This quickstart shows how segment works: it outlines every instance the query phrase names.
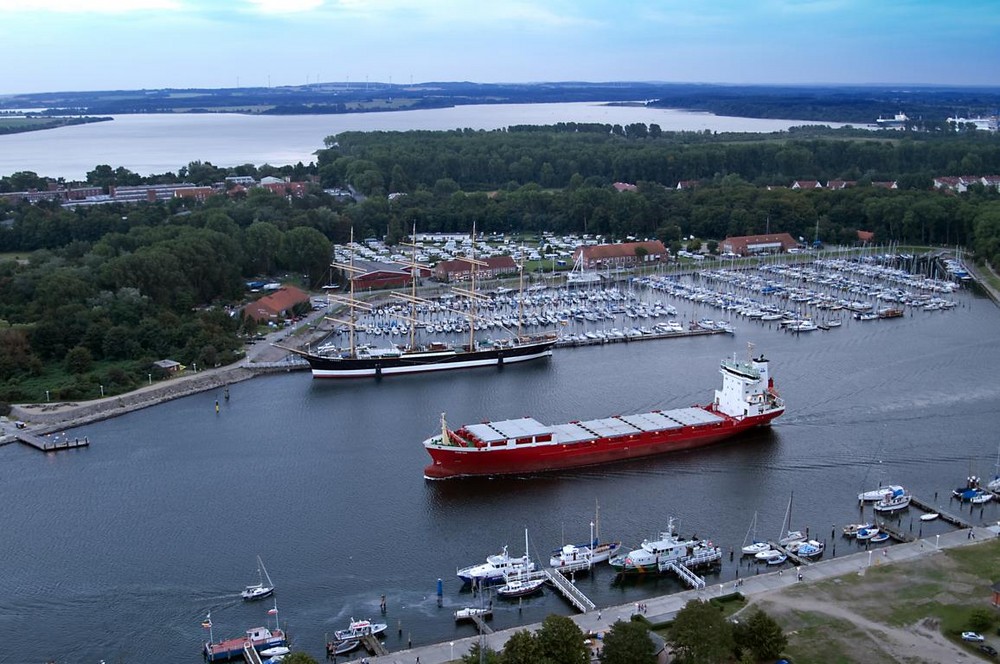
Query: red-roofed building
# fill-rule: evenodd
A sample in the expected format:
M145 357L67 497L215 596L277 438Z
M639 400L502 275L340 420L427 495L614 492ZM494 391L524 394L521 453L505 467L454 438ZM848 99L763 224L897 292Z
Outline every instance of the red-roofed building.
M518 267L511 256L494 256L483 259L475 259L487 264L477 267L477 278L488 279L507 274L516 274ZM439 262L434 269L435 278L442 281L466 280L471 278L472 264L464 260L456 259L452 260Z
M796 181L792 183L791 189L795 190L806 189L822 189L823 187L821 183L817 181Z
M211 186L201 186L199 187L192 187L183 189L179 189L174 192L174 198L192 199L198 201L204 201L210 196L214 195L216 192Z
M581 261L584 269L591 269L613 267L627 267L634 266L640 263L656 262L666 260L669 254L662 242L656 241L633 242L616 244L592 245L578 247L573 254L574 263ZM645 250L636 253L640 247Z
M700 185L700 181L696 180L683 180L679 181L676 187L677 190L688 190L693 189Z
M301 303L309 303L310 298L304 291L294 286L283 286L282 288L247 305L243 309L244 315L258 323L287 318L295 306Z
M372 289L397 288L410 285L413 277L409 271L404 270L386 269L378 269L358 274L352 279L355 290Z
M262 182L259 186L279 195L284 196L300 197L304 196L307 190L308 183L302 182Z
M872 242L874 238L874 232L869 231L857 230L857 237L859 241L866 244Z
M637 192L639 188L635 185L630 183L619 182L615 182L612 186L616 191L621 192L627 191L630 192Z
M799 245L789 233L772 234L734 237L726 238L720 245L721 252L733 253L741 256L745 256L766 253L783 253Z

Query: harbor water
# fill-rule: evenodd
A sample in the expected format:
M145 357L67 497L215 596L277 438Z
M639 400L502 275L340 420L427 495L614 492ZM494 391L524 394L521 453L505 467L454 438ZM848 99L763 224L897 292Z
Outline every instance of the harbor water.
M271 601L243 603L238 593L255 580L258 553L275 583L278 617L297 648L322 659L326 637L358 617L387 622L389 650L472 635L472 625L455 626L452 611L479 602L455 577L456 568L480 562L506 545L519 556L527 527L532 554L547 564L548 552L564 543L586 541L599 502L601 538L623 540L625 551L657 536L674 516L681 534L709 538L727 551L721 571L706 578L711 583L756 573L737 554L756 510L761 538L777 539L791 497L791 526L828 541L827 557L857 550L857 544L839 537L841 525L859 520L857 492L885 484L903 484L916 495L977 522L997 522L1000 510L993 502L972 511L947 497L971 473L992 478L1000 442L999 309L966 289L951 296L959 305L951 311L908 310L904 317L868 322L846 319L841 328L796 335L759 321L734 319L735 333L556 350L551 360L518 366L357 381L313 381L307 372L280 374L230 386L229 396L206 392L69 432L92 441L88 449L46 454L18 444L0 448L0 490L6 594L0 627L9 638L0 662L196 662L209 632L200 623L211 612L214 636L229 638L270 620ZM771 428L701 450L542 476L427 482L421 473L429 459L420 442L438 431L442 411L451 425L528 416L550 424L707 403L720 383L719 360L745 354L748 341L767 357L787 411ZM672 576L618 583L606 566L576 583L599 606L626 604L682 588ZM550 591L512 604L493 599L495 629L541 621L548 613L573 613L566 601ZM913 506L897 519L899 529L926 536L952 528L941 521L924 523ZM670 301L690 319L717 314L699 305ZM443 580L441 606L434 589Z

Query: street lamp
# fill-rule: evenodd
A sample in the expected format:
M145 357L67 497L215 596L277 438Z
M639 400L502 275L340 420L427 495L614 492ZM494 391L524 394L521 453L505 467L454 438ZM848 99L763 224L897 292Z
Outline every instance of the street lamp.
M100 389L101 397L103 398L105 395L104 390L104 386L102 385L100 385Z
M148 384L151 385L151 373L148 373Z
M451 648L450 655L450 659L454 660L454 642L450 642L450 650Z

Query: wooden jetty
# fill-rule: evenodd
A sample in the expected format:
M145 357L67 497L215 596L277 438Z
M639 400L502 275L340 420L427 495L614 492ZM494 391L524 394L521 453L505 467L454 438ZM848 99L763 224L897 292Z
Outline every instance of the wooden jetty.
M470 615L468 619L475 623L478 629L481 634L493 634L493 629L486 624L484 620L483 616L477 615Z
M376 635L366 634L360 638L362 645L370 654L377 656L385 656L389 654L389 652L382 642L381 642Z
M49 440L41 436L23 431L18 431L15 435L19 442L23 443L43 452L49 452L89 447L89 438L87 437L70 439L66 438L61 440Z
M887 533L893 540L904 543L916 541L916 537L911 534L906 533L892 525L883 521L876 521L876 525L881 531Z
M775 542L767 542L770 544L771 548L779 551L795 564L798 566L807 565L809 562L788 550L787 548Z
M968 522L956 515L941 509L933 506L929 501L925 501L911 494L911 504L929 513L938 513L941 519L960 528L972 528L974 525Z
M545 569L544 573L548 578L551 584L565 597L569 600L571 604L581 612L585 613L596 608L596 605L588 598L572 583L561 574L550 569Z

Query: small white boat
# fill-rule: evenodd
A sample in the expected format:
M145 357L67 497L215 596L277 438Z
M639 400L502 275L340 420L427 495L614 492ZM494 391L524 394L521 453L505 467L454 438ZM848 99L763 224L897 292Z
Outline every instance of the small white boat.
M858 532L862 530L868 529L872 527L872 523L866 523L860 524L854 523L856 524L849 524L844 526L842 530L844 535L848 537L853 537L857 536Z
M766 561L768 565L778 565L782 564L787 561L787 556L779 552L779 556L770 558Z
M260 655L265 658L271 658L286 655L290 653L290 649L286 646L276 646L259 651Z
M859 541L869 540L876 536L880 532L877 527L871 527L869 528L863 528L858 531L856 536Z
M874 504L873 509L877 512L893 512L907 508L911 502L912 496L903 489L899 488L893 492L891 496L886 496L882 499Z
M879 543L887 541L890 537L888 533L885 532L881 532L876 535L872 537L870 541L873 543Z
M926 513L919 517L921 521L932 521L938 519L940 515L939 513Z
M491 617L492 613L492 608L465 607L454 611L454 617L456 622L473 619L474 617L487 618Z
M775 549L769 549L755 554L755 560L766 562L770 564L772 560L780 558L784 559L786 557L781 552Z
M763 552L770 550L770 545L766 542L756 542L742 547L741 552L742 550L743 555L753 555L755 556Z
M748 529L741 551L743 555L756 555L771 548L768 542L758 541L756 532L757 518L757 512L755 511L754 516Z

